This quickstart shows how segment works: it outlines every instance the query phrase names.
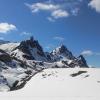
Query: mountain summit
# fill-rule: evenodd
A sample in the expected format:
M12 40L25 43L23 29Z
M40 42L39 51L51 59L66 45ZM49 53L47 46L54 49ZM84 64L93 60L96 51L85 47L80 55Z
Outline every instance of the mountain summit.
M58 58L60 61L63 57L63 59L67 59L72 60L75 58L71 52L67 49L65 45L61 45L61 46L56 48L56 49L51 52L51 53L54 57L56 60Z
M46 58L44 52L42 48L36 39L35 41L33 37L30 37L30 39L22 41L19 46L17 46L14 50L13 48L12 55L16 57L17 57L22 60L24 59L29 60L45 61L46 61Z
M42 47L37 40L33 39L35 38L31 36L30 39L25 40L16 45L16 44L15 42L15 46L13 42L13 46L12 48L14 49L9 49L10 54L10 56L18 59L24 61L32 61L34 60L36 62L40 61L41 62L52 63L49 65L52 65L54 68L54 63L56 63L61 62L61 64L57 67L62 67L60 66L63 62L65 68L66 67L88 67L87 63L84 57L81 54L79 57L75 57L70 50L69 51L65 45L62 45L58 47L51 52L49 53L50 52L45 52ZM1 47L0 49L4 50L5 52L5 45L7 44L2 44L0 47ZM8 47L8 48L12 47L8 45L11 45L11 43L7 43ZM7 50L7 45L6 48ZM48 66L50 67L52 66Z
M73 52L69 51L65 45L62 45L56 48L56 49L49 53L50 52L45 52L42 47L37 40L34 39L34 37L29 37L31 38L26 40L19 42L21 43L9 43L1 44L0 47L0 91L9 91L16 90L22 88L33 75L39 72L44 69L51 68L76 68L74 67L83 68L88 68L88 67L87 63L85 59L81 54L79 57L75 57L72 53Z

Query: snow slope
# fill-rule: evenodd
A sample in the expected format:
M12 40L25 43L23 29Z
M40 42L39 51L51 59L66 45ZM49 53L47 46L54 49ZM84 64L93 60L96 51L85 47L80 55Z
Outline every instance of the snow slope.
M20 44L21 43L8 43L0 45L0 49L4 50L5 51L10 52Z
M20 90L6 93L0 93L0 99L3 100L28 100L48 100L100 100L100 69L94 68L55 68L51 69L46 69L43 71L37 74L27 83L25 87Z

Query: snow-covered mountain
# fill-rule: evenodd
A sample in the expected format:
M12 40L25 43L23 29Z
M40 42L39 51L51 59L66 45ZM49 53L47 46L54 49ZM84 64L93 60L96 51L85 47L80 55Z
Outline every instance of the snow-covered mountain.
M33 37L32 37L28 40L23 41L18 45L20 46L18 46L12 50L12 51L11 55L18 58L22 60L24 59L29 60L45 61L47 61L46 56L45 58L45 54L42 48L36 39L35 41Z
M62 45L61 46L52 51L51 54L52 55L54 60L58 60L65 59L66 60L67 59L72 60L76 59L75 58L71 52L65 47L67 46Z
M42 47L37 40L36 40L32 37L30 37L30 39L22 41L23 42L17 43L11 43L1 44L0 47L0 91L7 91L16 90L22 88L33 75L43 70L43 69L50 68L88 68L88 67L87 63L85 59L81 54L79 57L75 57L66 47L67 46L62 45L51 52L45 52Z
M50 53L51 54L51 58L55 61L59 62L59 61L63 63L65 66L66 67L74 68L75 67L81 67L79 68L83 67L81 68L88 67L87 63L84 57L83 56L83 55L78 56L80 57L75 57L72 53L72 52L67 49L66 46L62 45L61 46L57 48Z
M26 64L25 62L18 59L14 57L13 57L4 51L2 50L0 50L0 91L6 91L18 89L22 88L26 83L28 79L29 80L30 77L39 71L38 69L38 71L32 67Z

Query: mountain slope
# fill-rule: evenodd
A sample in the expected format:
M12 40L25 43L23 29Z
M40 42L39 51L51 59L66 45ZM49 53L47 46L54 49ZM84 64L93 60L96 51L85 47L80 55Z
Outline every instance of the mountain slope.
M2 100L8 100L7 96L8 97L12 100L16 100L16 99L20 100L24 99L25 100L29 99L30 100L34 99L37 100L99 100L100 98L100 69L94 68L67 68L69 69L63 68L65 69L58 68L54 68L52 69L46 69L40 73L36 74L26 85L24 88L18 91L16 91L5 93L0 93L0 98L2 98ZM77 75L73 77L72 76L72 75Z
M13 49L17 47L20 43L8 43L0 45L0 49L1 49L9 53L12 52Z
M39 71L38 69L38 71L32 67L35 65L31 66L27 65L27 64L20 60L14 57L13 57L4 51L2 50L0 50L0 91L7 91L16 90L22 88L26 83L32 76L33 75Z

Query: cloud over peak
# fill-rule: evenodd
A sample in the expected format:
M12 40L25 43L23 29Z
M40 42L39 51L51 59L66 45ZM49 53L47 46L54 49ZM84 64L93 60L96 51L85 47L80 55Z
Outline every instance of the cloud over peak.
M94 54L93 53L91 50L84 50L81 54L86 56L90 56Z
M15 25L7 23L0 23L0 33L4 33L5 34L9 32L10 31L16 30L17 29Z
M81 54L85 56L100 56L100 52L94 52L90 50L84 50Z

